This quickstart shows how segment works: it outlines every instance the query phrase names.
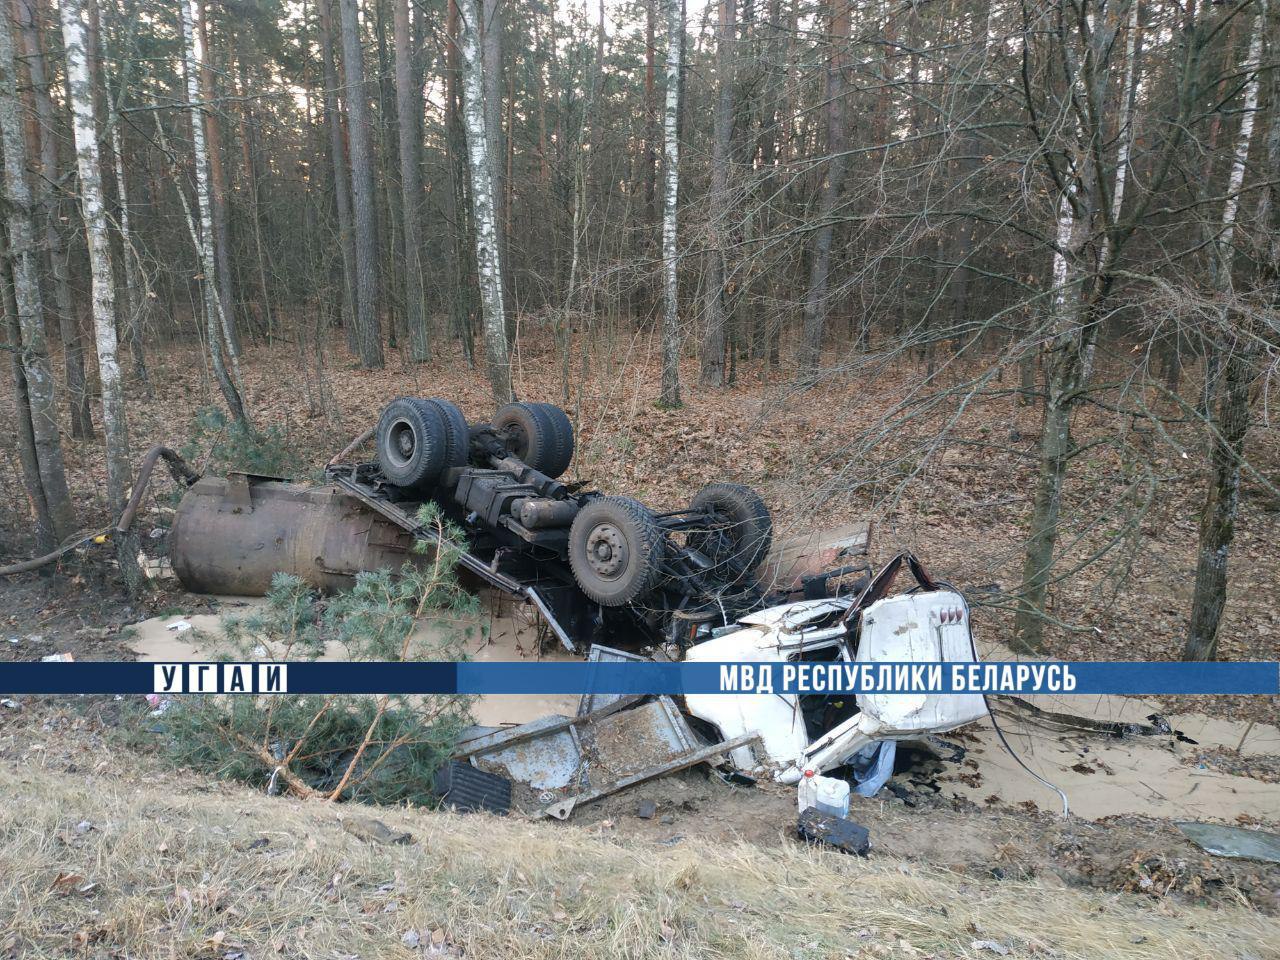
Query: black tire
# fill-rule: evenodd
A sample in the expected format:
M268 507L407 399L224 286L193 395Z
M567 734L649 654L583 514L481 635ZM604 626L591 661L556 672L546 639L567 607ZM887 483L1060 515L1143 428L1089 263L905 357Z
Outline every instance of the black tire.
M493 429L503 437L509 453L534 469L553 479L561 475L568 466L565 451L571 457L572 434L571 427L566 436L556 420L537 404L523 403L511 403L503 406L496 413L492 422Z
M768 508L757 492L747 486L729 483L714 483L706 486L696 494L690 505L690 510L706 512L712 516L710 529L691 531L686 539L689 546L705 554L716 566L716 573L732 583L753 572L768 555L772 540L772 521Z
M469 460L470 442L470 429L464 415L459 407L451 401L437 398L430 398L422 401L438 409L445 431L446 438L444 464L444 469L466 466Z
M569 542L570 566L583 593L596 602L611 607L624 605L652 591L658 582L663 548L662 533L654 517L644 505L628 497L600 497L592 500L580 510L570 529Z
M551 469L541 471L554 478L561 476L566 472L573 458L575 449L575 439L572 422L563 409L550 403L534 403L529 406L541 412L550 423L555 450L555 455L548 458Z
M410 490L424 491L435 483L444 467L447 447L447 433L443 417L436 407L420 399L400 398L391 402L383 411L376 430L377 458L384 477L393 485Z

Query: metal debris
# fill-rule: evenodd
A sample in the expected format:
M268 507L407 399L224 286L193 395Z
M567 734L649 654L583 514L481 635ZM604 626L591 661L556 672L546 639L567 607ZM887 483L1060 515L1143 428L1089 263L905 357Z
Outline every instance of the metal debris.
M720 744L707 746L699 742L670 697L662 696L646 701L643 697L623 696L590 713L572 718L550 717L464 742L455 754L455 759L466 759L476 766L500 773L539 792L534 815L565 819L576 807L638 783L712 759L756 739L754 733Z
M434 788L444 805L460 812L486 811L498 814L506 814L511 807L512 782L508 779L477 768L463 762L453 761L441 768L435 777Z
M1176 823L1179 830L1193 842L1212 855L1232 858L1256 860L1273 863L1280 863L1280 834L1209 823L1191 821Z

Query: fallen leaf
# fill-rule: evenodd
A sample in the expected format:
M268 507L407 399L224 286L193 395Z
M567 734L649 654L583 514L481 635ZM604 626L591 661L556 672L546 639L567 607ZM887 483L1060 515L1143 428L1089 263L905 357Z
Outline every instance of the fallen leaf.
M84 883L85 879L82 875L70 873L59 872L48 888L49 891L55 891L63 893L69 893L80 885Z

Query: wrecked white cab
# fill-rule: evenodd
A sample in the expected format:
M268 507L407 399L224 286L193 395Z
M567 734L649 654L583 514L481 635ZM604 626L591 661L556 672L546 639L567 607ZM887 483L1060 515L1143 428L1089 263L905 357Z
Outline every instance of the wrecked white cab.
M743 618L740 623L687 650L685 660L708 662L781 662L798 659L843 660L849 662L972 662L976 657L971 639L968 607L962 595L952 589L923 589L865 603L869 595L804 601L770 608ZM769 694L690 694L685 696L687 712L715 726L726 739L757 732L760 747L742 747L729 754L736 768L745 772L771 771L781 782L796 783L807 769L818 773L839 767L870 743L944 732L986 716L985 700L980 696L918 693L856 694L856 709L846 718L814 738L796 694Z

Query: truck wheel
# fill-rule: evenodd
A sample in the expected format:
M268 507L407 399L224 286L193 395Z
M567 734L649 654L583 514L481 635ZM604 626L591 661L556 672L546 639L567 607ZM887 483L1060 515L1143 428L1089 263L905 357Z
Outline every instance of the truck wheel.
M550 423L556 450L555 455L548 458L550 468L540 471L553 478L561 476L566 472L573 458L575 447L575 440L572 422L564 410L557 406L549 403L534 403L529 405L541 412Z
M459 407L451 401L437 398L430 398L422 401L438 410L445 432L445 452L443 469L466 466L469 460L470 440L470 429L464 415Z
M662 556L662 533L650 511L636 500L625 497L602 497L591 500L580 510L570 529L569 554L571 568L582 591L591 599L605 606L621 606L651 591L657 583Z
M716 565L717 573L733 582L755 570L769 553L772 537L772 519L767 507L757 492L747 486L729 483L713 483L702 488L691 501L690 510L706 513L712 518L708 528L689 532L687 539L688 545L706 555Z
M382 412L376 432L378 462L384 476L392 484L406 489L422 491L434 484L445 464L447 434L443 418L437 408L423 400L411 398L399 398L391 402Z
M512 403L499 408L492 421L493 429L505 438L507 449L510 454L534 469L553 479L561 475L567 467L572 454L572 431L567 418L561 414L562 420L549 415L540 404Z

